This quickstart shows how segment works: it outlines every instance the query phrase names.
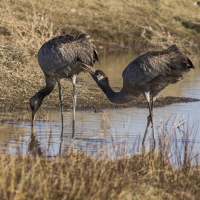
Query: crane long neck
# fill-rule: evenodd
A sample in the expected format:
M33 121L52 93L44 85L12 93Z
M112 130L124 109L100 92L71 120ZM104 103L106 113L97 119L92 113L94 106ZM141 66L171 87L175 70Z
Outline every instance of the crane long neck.
M126 103L132 100L133 99L128 98L130 97L126 91L126 90L123 86L119 92L112 91L114 90L110 87L109 83L106 85L100 85L97 83L102 90L106 95L107 97L111 102L121 104Z
M43 100L46 96L50 94L54 88L53 86L47 86L37 92L38 97L42 99Z
M49 78L48 80L46 77L46 84L45 88L42 89L38 91L35 95L30 98L30 105L32 112L32 126L33 126L35 118L35 115L37 111L40 107L44 98L49 94L51 93L55 86L56 82L56 80L54 79Z
M43 100L45 96L49 95L53 90L55 86L56 82L57 81L54 81L46 79L46 86L42 89L37 92L38 97L42 99Z
M35 114L41 105L44 98L51 93L54 88L56 84L56 80L51 78L46 78L46 86L42 89L38 91L35 95L30 98L30 105L32 110L34 114L35 116Z

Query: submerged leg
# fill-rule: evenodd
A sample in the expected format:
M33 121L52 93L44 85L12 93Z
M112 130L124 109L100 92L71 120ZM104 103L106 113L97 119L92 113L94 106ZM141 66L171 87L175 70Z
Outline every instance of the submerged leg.
M63 100L63 99L61 87L60 80L56 81L58 82L59 94L60 105L61 113L61 141L63 138L63 102L62 104Z
M76 104L77 95L76 92L76 75L73 75L71 79L72 80L73 90L72 98L73 102L73 106L72 121L72 139L74 137L75 131L75 118Z
M150 124L151 120L151 116L152 116L153 122L154 120L153 115L153 111L154 101L152 98L151 107L151 115L149 114L149 116L147 118L147 123L145 133L144 135L142 144L144 144L146 137L147 131L148 133L148 128ZM155 138L155 137L154 136L154 138Z
M145 132L142 143L143 148L144 150L144 144L146 137L148 129L150 122L151 121L152 126L153 142L154 142L153 147L153 151L154 151L156 144L155 136L154 127L153 111L154 101L153 97L151 103L150 101L150 97L149 92L145 92L143 93L146 100L147 100L149 111L149 116L147 118L147 124Z
M154 125L153 109L154 105L154 98L152 98L151 103L151 119L150 119L152 124L152 128L153 140L153 152L155 150L156 144L155 134Z
M150 114L147 118L147 123L146 128L143 139L142 144L143 148L144 146L144 144L148 130L149 125L151 120L150 119Z
M34 126L35 116L36 112L32 111L32 119L31 126L33 127Z
M62 140L60 143L59 150L59 156L61 156L62 150L62 142L63 144Z

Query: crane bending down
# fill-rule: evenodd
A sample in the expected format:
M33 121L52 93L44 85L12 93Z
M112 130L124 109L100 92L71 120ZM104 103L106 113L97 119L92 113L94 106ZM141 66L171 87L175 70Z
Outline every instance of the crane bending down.
M63 100L61 88L60 79L67 78L71 79L73 87L73 92L72 96L73 102L73 112L72 117L73 115L72 132L72 137L74 137L75 127L75 119L76 97L76 76L82 71L84 71L82 67L83 63L93 67L94 61L99 61L98 54L95 46L92 42L89 35L84 33L73 35L65 35L56 37L50 40L43 44L38 53L38 61L40 66L44 73L46 82L46 86L42 89L38 91L35 95L30 98L30 105L32 112L32 127L34 124L35 116L42 103L43 99L52 92L57 82L59 89L59 96L61 111L61 119L62 123L61 134L61 139L63 136L63 109L62 100Z
M147 118L147 124L142 143L143 149L146 136L150 122L151 122L152 126L152 131L154 143L153 146L154 151L156 143L154 131L153 108L155 99L158 93L161 92L167 85L175 83L182 79L182 75L188 72L190 68L194 68L194 66L190 60L180 51L176 44L174 44L167 49L160 51L156 51L148 52L140 56L131 62L124 70L122 75L123 79L123 86L119 92L114 92L110 87L108 78L104 72L99 70L95 70L86 65L84 66L90 73L93 78L97 84L102 90L110 101L116 103L124 103L129 102L141 94L143 94L148 104L149 111L149 115Z

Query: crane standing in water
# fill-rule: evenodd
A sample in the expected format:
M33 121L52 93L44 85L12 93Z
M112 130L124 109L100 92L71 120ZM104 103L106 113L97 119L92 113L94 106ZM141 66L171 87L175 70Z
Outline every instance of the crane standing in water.
M38 91L35 95L30 98L30 105L32 112L32 127L34 124L35 116L42 103L43 99L52 92L57 82L59 89L59 97L61 109L61 119L62 123L61 134L61 139L63 136L63 109L62 100L63 100L61 88L60 79L67 78L71 79L73 87L73 93L72 97L73 101L73 114L72 133L72 137L74 137L75 127L75 119L76 97L76 78L79 73L85 70L81 67L84 63L92 67L94 65L95 61L99 61L98 54L95 46L92 42L89 35L84 33L73 35L65 35L56 37L50 40L43 44L38 53L38 61L40 66L44 73L46 82L46 86L42 89Z
M146 136L150 122L151 122L152 126L152 131L154 143L153 144L153 151L156 144L154 131L153 108L155 99L159 92L161 92L167 85L175 83L182 79L182 75L188 72L190 68L194 68L194 66L190 60L180 51L178 47L174 44L167 49L160 51L156 51L148 52L140 56L131 62L124 70L122 75L123 79L123 86L119 92L114 92L110 86L108 78L104 72L100 70L95 70L88 66L84 65L91 75L97 84L102 90L106 95L108 99L112 102L122 104L130 101L137 97L141 94L143 94L148 104L149 111L149 115L147 118L147 124L142 143L143 149Z

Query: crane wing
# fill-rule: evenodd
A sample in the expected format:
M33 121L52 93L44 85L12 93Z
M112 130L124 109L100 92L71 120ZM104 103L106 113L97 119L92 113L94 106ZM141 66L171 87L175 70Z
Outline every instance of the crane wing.
M57 71L63 68L64 67L66 67L66 71L68 66L73 65L77 62L82 62L87 64L91 66L96 62L94 61L99 61L98 54L95 46L92 42L89 35L82 33L81 34L71 35L65 35L56 37L50 40L44 44L41 48L38 53L38 61L40 65L43 70L47 70L53 72Z
M179 79L181 78L183 73L189 72L189 68L194 68L194 67L191 62L186 56L181 53L176 45L171 45L168 49L161 51L153 52L149 52L140 56L131 62L124 71L122 76L125 81L130 85L140 85L138 86L146 85L158 77L166 77L164 76L172 77L172 80Z

